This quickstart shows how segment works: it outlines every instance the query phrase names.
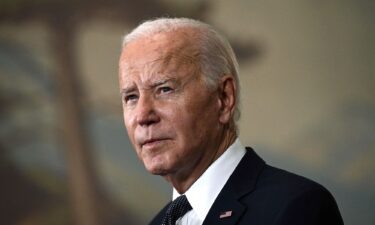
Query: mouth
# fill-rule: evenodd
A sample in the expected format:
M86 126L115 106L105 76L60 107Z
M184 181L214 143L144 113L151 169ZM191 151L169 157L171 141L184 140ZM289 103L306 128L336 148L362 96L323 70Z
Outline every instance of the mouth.
M148 139L142 142L141 143L141 147L144 148L154 148L161 145L166 141L169 139L165 138L156 138L154 139Z

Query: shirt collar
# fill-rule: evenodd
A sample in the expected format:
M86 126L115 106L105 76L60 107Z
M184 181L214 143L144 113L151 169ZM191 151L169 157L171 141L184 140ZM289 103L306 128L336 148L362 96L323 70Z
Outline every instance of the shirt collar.
M207 214L216 198L234 170L237 166L244 155L246 151L244 147L241 143L238 137L233 144L215 161L211 164L208 168L195 182L185 193L186 196L193 209L201 220L202 221L204 220ZM173 189L173 199L176 199L180 195L177 190Z

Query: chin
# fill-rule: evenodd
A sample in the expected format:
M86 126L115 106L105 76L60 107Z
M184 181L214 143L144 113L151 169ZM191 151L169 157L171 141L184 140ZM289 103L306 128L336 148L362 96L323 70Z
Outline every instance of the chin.
M166 173L166 170L162 164L162 163L149 162L148 164L148 162L144 162L144 165L147 171L152 174L155 175L162 175Z
M154 175L158 175L163 176L167 174L168 174L167 170L159 168L147 168L146 166L147 171L150 173Z
M145 155L142 160L145 167L148 172L154 175L158 175L163 176L169 174L173 171L174 164L169 159L167 155L163 154L159 154L155 155Z

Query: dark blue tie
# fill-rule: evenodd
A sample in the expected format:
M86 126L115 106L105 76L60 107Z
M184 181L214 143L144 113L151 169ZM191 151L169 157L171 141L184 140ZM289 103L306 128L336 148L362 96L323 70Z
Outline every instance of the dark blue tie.
M166 214L163 220L162 225L175 225L176 221L185 214L192 209L192 208L185 195L181 195L172 202L168 208L166 212Z

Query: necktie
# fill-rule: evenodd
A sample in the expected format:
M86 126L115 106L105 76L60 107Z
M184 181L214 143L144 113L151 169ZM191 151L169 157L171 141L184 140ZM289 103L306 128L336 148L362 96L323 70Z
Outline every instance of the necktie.
M185 195L181 195L172 202L168 208L166 212L166 214L163 220L162 225L175 225L176 221L181 217L187 212L191 210L192 208Z

